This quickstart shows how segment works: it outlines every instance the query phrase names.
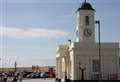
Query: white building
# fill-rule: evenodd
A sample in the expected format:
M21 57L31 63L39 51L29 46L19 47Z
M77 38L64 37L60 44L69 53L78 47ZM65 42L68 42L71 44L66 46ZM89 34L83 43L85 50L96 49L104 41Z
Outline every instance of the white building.
M100 46L99 43L95 42L95 21L94 17L95 15L95 11L92 7L90 3L86 2L83 2L76 12L77 23L76 28L76 41L71 43L70 45L61 45L57 48L56 55L56 72L57 76L56 77L62 80L62 79L66 78L73 82L76 82L80 80L99 80L100 78L103 80L110 80L108 79L114 80L118 80L120 76L119 73L120 75L119 69L120 71L119 64L119 43L100 43Z

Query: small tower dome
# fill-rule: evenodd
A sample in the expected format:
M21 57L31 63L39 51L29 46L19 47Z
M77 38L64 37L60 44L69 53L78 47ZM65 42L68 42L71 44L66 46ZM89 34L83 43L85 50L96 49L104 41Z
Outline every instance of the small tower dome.
M82 4L77 10L77 11L82 10L91 10L95 11L95 9L93 9L90 3L86 2L82 3Z

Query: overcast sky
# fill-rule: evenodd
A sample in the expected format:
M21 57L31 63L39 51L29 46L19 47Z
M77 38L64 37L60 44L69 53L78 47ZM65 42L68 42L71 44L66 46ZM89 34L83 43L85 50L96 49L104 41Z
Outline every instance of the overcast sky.
M18 66L22 66L41 65L55 65L55 55L56 49L59 44L68 44L68 39L72 39L73 42L75 39L75 33L76 21L75 12L76 10L84 0L0 0L0 29L0 42L1 42L0 46L0 50L3 63L3 67L11 67L13 66L15 61L19 62L18 63ZM120 1L118 0L86 0L91 3L94 9L96 10L95 19L99 19L101 22L101 38L102 42L120 42ZM96 36L96 42L97 40L97 34Z

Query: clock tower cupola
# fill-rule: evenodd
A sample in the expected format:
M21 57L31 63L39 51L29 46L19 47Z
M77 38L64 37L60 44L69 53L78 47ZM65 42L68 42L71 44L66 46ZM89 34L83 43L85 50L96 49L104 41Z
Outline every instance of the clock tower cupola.
M77 9L76 14L77 19L76 34L76 42L92 43L96 42L95 41L95 30L94 17L95 11L92 7L90 3L86 2L87 1L85 0L85 2L83 2L81 6Z

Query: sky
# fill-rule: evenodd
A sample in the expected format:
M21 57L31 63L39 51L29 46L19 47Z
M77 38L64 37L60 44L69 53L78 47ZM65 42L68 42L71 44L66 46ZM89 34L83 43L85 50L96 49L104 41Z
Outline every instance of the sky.
M75 12L84 0L0 0L0 50L1 62L2 62L1 66L4 67L12 67L14 66L14 62L17 61L19 67L20 66L28 66L37 65L41 66L50 65L55 65L55 59L56 49L58 45L63 44L68 44L68 39L71 39L74 43L75 39L76 15ZM120 32L120 0L86 0L91 3L93 7L96 11L95 14L95 18L96 20L100 20L101 24L101 41L104 42L120 42L120 36L119 38ZM96 42L97 40L97 25L96 27Z

